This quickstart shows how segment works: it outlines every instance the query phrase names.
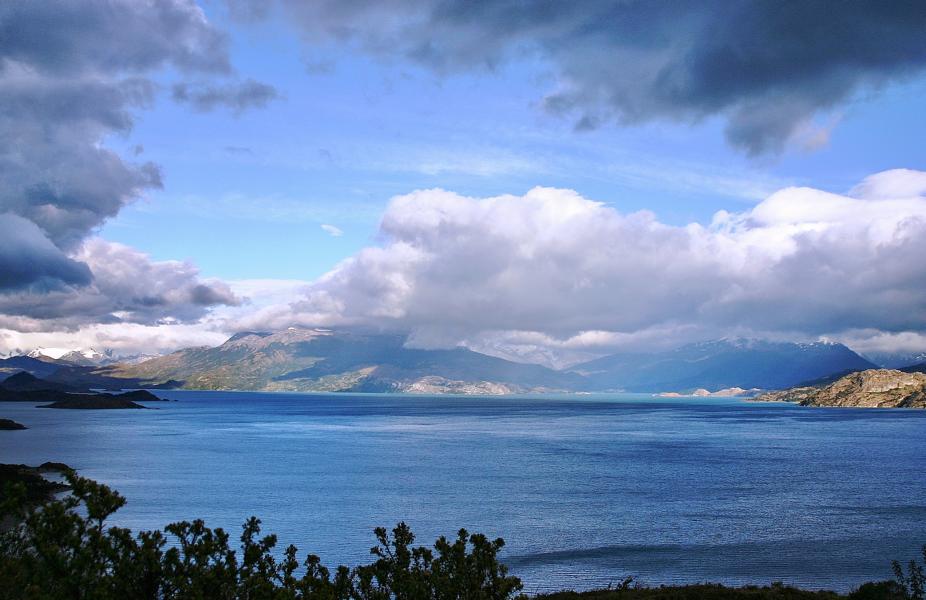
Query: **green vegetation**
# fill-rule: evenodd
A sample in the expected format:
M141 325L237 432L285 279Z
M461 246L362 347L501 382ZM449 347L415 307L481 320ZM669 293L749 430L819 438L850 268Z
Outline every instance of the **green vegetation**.
M915 560L910 560L905 573L902 565L898 561L894 561L892 565L895 576L898 582L902 586L906 598L910 600L922 600L926 599L926 561L926 546L922 547L923 565L917 564Z
M322 600L454 599L507 600L519 592L522 584L496 558L505 542L460 530L454 541L441 537L432 548L413 546L414 536L405 524L398 524L391 533L377 528L373 563L349 569L341 565L332 573L312 554L299 563L295 546L288 546L281 556L274 551L278 539L273 535L261 536L259 520L253 517L245 522L237 551L231 548L229 534L221 529L210 529L200 520L170 524L161 531L144 531L135 536L128 529L106 526L106 519L126 503L124 498L110 488L69 472L66 476L72 492L65 498L30 508L23 485L6 491L0 518L16 523L0 538L0 598L7 600L211 599L288 600L307 598Z
M460 530L455 539L439 538L432 548L414 545L415 537L403 522L390 531L375 529L377 545L372 548L373 562L352 568L341 566L332 571L322 565L318 556L309 554L300 563L297 548L291 545L282 552L276 551L277 537L261 534L259 519L252 517L245 522L238 547L233 550L228 532L207 527L202 520L170 524L163 531L144 531L134 535L128 529L107 526L106 521L126 500L110 488L66 471L70 493L62 499L47 497L37 504L22 482L8 483L0 497L0 519L7 529L0 534L0 600L218 599L277 600L514 600L523 586L497 558L505 542ZM847 596L827 591L806 591L778 584L765 587L730 588L709 584L651 588L637 586L630 577L615 588L585 592L561 592L540 597L549 600L924 600L924 566L911 561L906 569L894 562L896 581L867 583Z

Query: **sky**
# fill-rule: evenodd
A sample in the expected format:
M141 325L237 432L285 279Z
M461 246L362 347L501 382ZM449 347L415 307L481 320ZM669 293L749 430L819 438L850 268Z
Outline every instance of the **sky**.
M468 347L502 356L557 365L625 349L654 349L728 336L841 341L861 351L926 351L926 157L922 142L926 137L926 6L918 2L566 2L328 1L94 1L6 2L0 12L0 265L0 353L38 347L111 349L120 354L163 352L189 345L216 344L238 330L317 326L403 332L418 347Z

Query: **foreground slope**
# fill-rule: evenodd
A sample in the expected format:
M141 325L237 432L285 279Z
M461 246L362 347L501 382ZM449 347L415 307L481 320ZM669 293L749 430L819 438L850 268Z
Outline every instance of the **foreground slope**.
M807 344L773 342L753 340L720 340L689 345L670 351L644 354L630 353L615 354L574 366L571 370L588 377L596 389L621 389L629 391L688 391L699 388L713 391L733 387L769 389L782 389L810 380L834 374L874 368L873 364L841 344L820 342Z
M404 335L371 335L311 329L290 329L278 332L246 332L237 334L218 347L203 347L187 349L133 365L121 365L106 371L109 376L156 382L178 381L182 387L190 389L221 389L279 391L342 391L500 394L531 391L583 389L585 383L581 376L571 373L561 373L541 366L516 363L459 348L448 350L423 350L406 348Z
M926 408L926 374L915 372L909 373L897 370L885 369L872 369L848 374L827 385L797 387L783 391L766 393L754 399L758 401L778 401L795 402L805 406L825 406L879 408Z

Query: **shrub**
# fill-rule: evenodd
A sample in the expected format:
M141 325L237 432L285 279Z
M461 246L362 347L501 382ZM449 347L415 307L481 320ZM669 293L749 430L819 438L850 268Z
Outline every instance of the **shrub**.
M383 528L375 530L378 543L371 551L375 562L351 569L340 565L333 574L312 554L299 563L297 547L291 546L276 555L277 538L273 535L261 536L260 521L253 517L245 521L237 548L233 549L228 534L220 528L211 529L201 520L170 524L162 531L144 531L134 536L128 529L106 526L106 519L126 503L122 496L107 487L69 472L70 493L65 499L48 501L37 507L28 507L23 492L9 493L0 513L0 519L13 524L0 538L0 599L75 600L173 599L314 600L509 600L521 590L521 580L509 575L497 555L505 542L460 530L453 543L442 536L432 548L412 545L415 539L407 524L399 523L390 534Z
M903 590L905 598L909 600L926 600L926 574L924 574L924 567L926 567L926 546L922 546L923 565L919 565L915 560L911 560L908 564L906 574L901 564L897 560L893 561L892 565L896 580Z

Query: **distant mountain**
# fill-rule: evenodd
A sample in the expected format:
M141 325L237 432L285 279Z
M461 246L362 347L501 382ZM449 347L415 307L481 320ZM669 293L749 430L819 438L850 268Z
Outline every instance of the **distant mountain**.
M49 381L36 377L30 373L25 371L21 371L0 382L0 387L5 390L19 392L31 391L50 390L69 392L84 391L77 387L59 382Z
M115 362L112 351L100 352L92 348L63 349L59 348L40 348L33 349L26 355L30 357L42 360L49 360L72 365L83 366L98 366Z
M14 356L0 359L0 382L15 374L24 371L36 377L43 378L50 376L60 369L62 365L51 359L45 358L37 358L26 356Z
M234 335L220 346L191 348L132 365L119 365L95 371L112 378L130 378L152 382L179 381L183 388L285 391L325 391L455 393L495 394L547 390L586 389L586 380L574 373L563 373L538 365L517 363L459 348L448 350L426 350L406 348L404 335L370 335L328 330L290 329L278 332L245 332Z
M899 369L923 363L926 363L926 352L910 353L869 352L862 355L865 358L881 368L892 369Z
M926 373L926 361L921 363L912 365L901 368L900 371L911 373L917 372L922 373Z
M687 345L671 351L654 353L623 353L608 356L574 366L571 370L588 377L593 388L634 391L687 391L699 388L714 390L733 387L771 389L787 388L809 380L819 379L835 373L842 373L874 368L873 364L843 345L825 342L803 344L773 342L754 340L719 340Z
M18 357L0 360L0 379L6 362L43 379L82 388L121 389L171 387L264 391L332 391L495 394L541 391L584 391L689 392L700 388L712 392L728 388L784 389L811 381L829 383L848 373L873 368L873 364L839 343L796 344L749 340L722 340L688 345L671 351L652 353L621 353L589 361L561 372L539 365L516 362L462 348L447 350L425 350L405 347L405 336L311 329L290 329L276 332L241 332L219 346L190 348L143 361L94 366L66 364L59 360Z

